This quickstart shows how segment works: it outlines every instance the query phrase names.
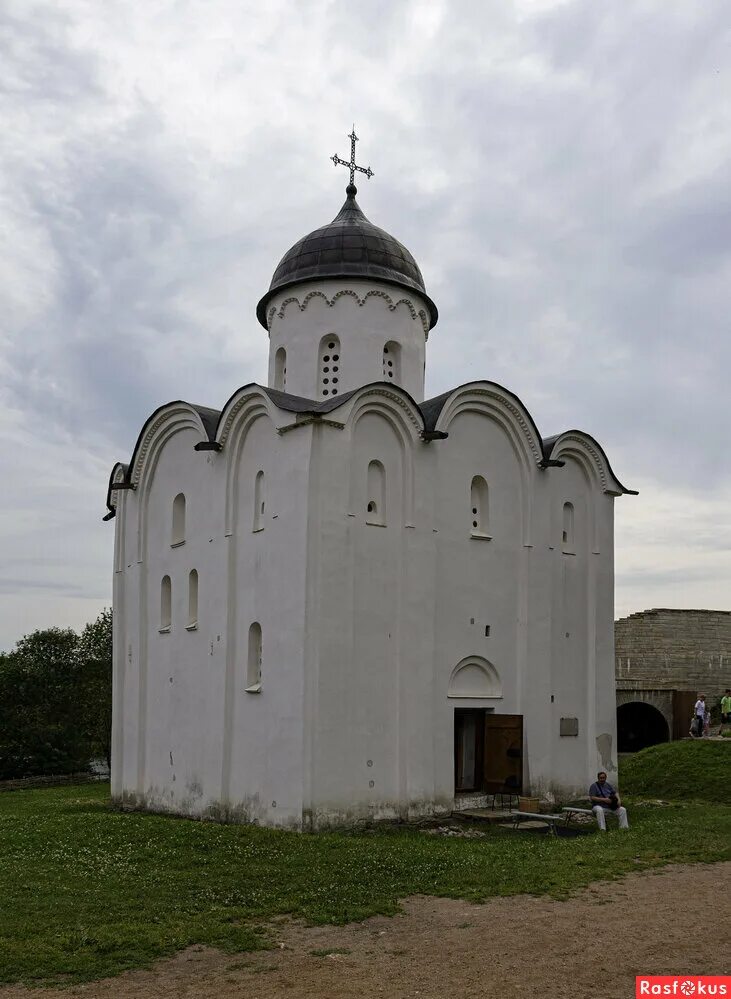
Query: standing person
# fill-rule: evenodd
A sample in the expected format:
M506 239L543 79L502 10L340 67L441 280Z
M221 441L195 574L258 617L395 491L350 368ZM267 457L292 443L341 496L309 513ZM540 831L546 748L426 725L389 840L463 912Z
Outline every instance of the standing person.
M704 694L699 692L697 700L694 707L696 730L696 737L703 737L706 707L705 703Z
M724 696L721 699L721 720L722 724L731 724L731 689L726 689Z
M627 813L616 791L607 781L607 772L600 771L597 775L597 781L592 784L589 789L589 797L592 804L592 810L595 816L600 830L606 832L606 814L614 814L617 818L620 829L629 829Z
M703 736L708 737L710 733L710 727L711 715L710 710L706 707L704 718Z

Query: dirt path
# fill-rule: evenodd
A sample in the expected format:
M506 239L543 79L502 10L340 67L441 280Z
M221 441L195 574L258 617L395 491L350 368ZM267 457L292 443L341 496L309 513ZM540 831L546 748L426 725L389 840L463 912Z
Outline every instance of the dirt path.
M479 997L532 996L580 999L596 994L609 999L634 997L634 974L728 974L731 969L731 864L677 866L631 875L618 882L590 886L565 903L527 896L494 899L481 906L453 900L416 897L404 901L404 913L393 918L377 917L351 926L306 928L285 920L275 924L278 949L269 952L231 956L206 948L192 948L147 970L63 991L0 988L0 999L158 999L231 999L235 997L353 999L365 997Z

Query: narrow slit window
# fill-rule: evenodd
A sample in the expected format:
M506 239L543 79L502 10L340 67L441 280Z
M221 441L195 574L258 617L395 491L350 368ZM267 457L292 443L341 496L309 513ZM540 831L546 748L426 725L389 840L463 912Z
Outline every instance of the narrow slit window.
M185 542L186 526L186 500L184 494L180 493L175 498L173 502L172 523L171 545L180 545Z
M373 460L368 464L367 483L366 523L382 526L386 524L386 495L385 472L383 464L377 460Z
M394 341L390 341L383 347L383 357L382 368L384 381L400 384L401 380L401 345Z
M276 351L275 358L275 368L274 385L275 389L282 391L286 391L287 357L285 347L281 347Z
M264 529L265 500L264 477L264 472L260 470L256 476L254 490L254 513L252 530L256 532Z
M196 629L198 624L198 600L199 580L197 570L194 569L189 572L188 609L188 622L187 627L190 631Z
M341 371L340 356L340 342L337 336L332 334L322 338L319 351L318 370L319 396L326 398L338 395L341 381L340 376Z
M574 545L574 507L572 503L566 502L563 506L562 531L562 547L565 549L572 549Z
M248 692L256 692L261 688L262 666L262 632L260 624L255 622L250 625L248 636L247 688Z
M472 480L470 494L470 531L473 536L489 538L489 492L487 482L483 476L475 476Z
M162 578L161 585L160 620L160 632L169 632L171 629L172 605L172 600L171 581L170 576L167 575Z

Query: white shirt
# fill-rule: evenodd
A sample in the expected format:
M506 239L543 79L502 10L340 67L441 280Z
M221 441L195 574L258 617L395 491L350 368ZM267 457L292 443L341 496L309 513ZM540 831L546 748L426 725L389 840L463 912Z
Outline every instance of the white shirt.
M699 699L695 705L695 712L696 716L705 717L705 702Z

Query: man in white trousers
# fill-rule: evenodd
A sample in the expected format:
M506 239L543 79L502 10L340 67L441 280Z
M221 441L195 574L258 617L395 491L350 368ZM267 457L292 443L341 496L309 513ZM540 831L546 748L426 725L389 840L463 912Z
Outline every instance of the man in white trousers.
M595 816L600 830L606 832L606 819L607 813L616 816L620 829L629 829L627 810L622 805L616 790L607 782L607 774L601 770L597 775L597 781L592 784L589 790L589 796L592 806L592 810Z

